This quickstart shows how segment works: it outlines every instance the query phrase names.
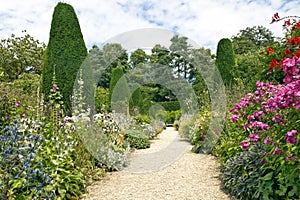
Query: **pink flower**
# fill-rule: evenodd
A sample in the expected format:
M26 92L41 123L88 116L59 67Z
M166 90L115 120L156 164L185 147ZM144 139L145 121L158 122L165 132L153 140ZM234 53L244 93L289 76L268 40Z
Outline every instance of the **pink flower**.
M243 140L241 144L241 148L244 150L246 150L250 147L250 143L246 140Z
M56 93L55 92L57 91L57 87L54 83L52 86L52 92Z
M260 139L259 135L255 134L251 134L248 136L251 142L256 142Z
M250 121L251 121L255 119L256 118L252 115L250 115L246 118Z
M271 142L269 138L265 138L264 141L265 144L271 144Z
M18 101L16 101L16 105L18 108L21 104L21 103L18 99Z
M232 121L237 122L239 120L239 116L237 115L233 115L231 118Z

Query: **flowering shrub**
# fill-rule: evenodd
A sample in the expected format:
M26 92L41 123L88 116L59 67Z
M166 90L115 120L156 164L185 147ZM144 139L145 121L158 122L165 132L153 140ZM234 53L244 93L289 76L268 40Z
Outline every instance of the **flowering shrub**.
M0 136L0 183L1 199L12 198L16 196L20 198L29 197L33 199L40 198L49 198L54 197L53 194L47 194L43 193L44 187L52 183L53 179L50 175L50 171L44 167L43 163L37 161L37 156L40 151L42 146L45 141L41 136L32 134L24 134L24 131L20 127L16 121L12 126L7 126L4 130L4 134Z
M231 122L227 124L225 133L219 147L219 153L225 162L225 168L223 180L224 185L235 187L231 183L234 183L240 192L229 188L229 193L240 199L297 199L300 195L300 183L299 179L300 173L300 136L299 132L300 128L298 121L300 102L300 78L299 74L300 68L299 47L298 36L294 35L293 31L297 29L299 22L286 20L283 27L293 26L288 34L283 46L287 48L284 52L276 53L276 47L268 47L266 54L271 57L269 68L267 73L269 82L256 81L256 92L248 94L230 110L231 116L230 118ZM247 169L244 175L242 172L235 177L238 182L232 182L231 178L226 178L226 174L231 173L230 167L236 162L239 156L249 154L258 143L263 144L264 154L256 152L256 156L249 157L244 169ZM273 21L280 21L278 14L274 14ZM260 174L254 179L250 178L253 174L257 174L258 170ZM252 187L251 192L243 193L249 189L249 185ZM260 160L261 166L257 167L257 160ZM277 58L281 56L281 60Z

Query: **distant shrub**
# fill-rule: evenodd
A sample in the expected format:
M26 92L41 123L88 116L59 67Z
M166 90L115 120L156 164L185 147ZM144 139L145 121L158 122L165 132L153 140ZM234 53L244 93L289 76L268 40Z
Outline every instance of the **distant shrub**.
M137 130L128 130L125 137L125 141L127 141L130 145L132 148L141 149L149 148L150 147L150 143L149 139L146 135L141 132Z
M180 110L180 102L178 101L171 101L169 102L159 102L160 105L163 106L166 111L173 111Z

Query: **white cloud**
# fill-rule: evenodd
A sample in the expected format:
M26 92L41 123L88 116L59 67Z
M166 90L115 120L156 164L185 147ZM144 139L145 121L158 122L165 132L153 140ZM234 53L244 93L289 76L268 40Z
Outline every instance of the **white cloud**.
M159 0L147 1L149 0L114 0L110 1L102 0L69 0L64 2L71 4L74 8L78 17L84 37L86 43L89 48L94 44L100 44L113 37L124 32L130 31L135 29L157 27L175 31L184 35L193 40L201 46L211 48L214 52L218 41L222 38L228 38L238 33L238 31L247 27L262 25L269 29L277 35L281 35L282 32L280 23L274 24L270 24L272 15L277 11L281 16L292 15L297 15L300 4L298 0L266 0L262 1L258 0L203 0L199 1L195 0L179 0L181 1L167 0L163 1ZM13 33L19 35L24 28L34 37L46 43L48 42L50 28L52 15L54 8L58 1L54 0L50 1L38 0L27 1L21 0L8 1L6 0L0 0L0 33L1 37L8 37Z

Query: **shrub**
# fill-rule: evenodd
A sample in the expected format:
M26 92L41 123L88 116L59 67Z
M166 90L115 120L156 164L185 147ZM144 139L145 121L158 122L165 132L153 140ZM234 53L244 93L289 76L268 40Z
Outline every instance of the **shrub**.
M146 123L149 124L151 123L151 117L150 119L149 115L138 115L134 117L134 121L135 119L137 123L140 124Z
M195 119L193 118L183 116L183 117L180 122L178 130L179 134L181 137L186 139L190 142L192 142L194 135L193 131L192 130L193 124L194 126Z
M264 176L265 170L261 167L263 163L263 158L265 154L266 150L261 143L256 143L250 148L246 151L241 152L232 157L222 166L221 170L222 174L221 178L222 182L222 186L225 192L237 199L246 200L258 199L254 197L257 190L258 182L260 177Z
M300 69L299 38L291 36L293 31L300 28L300 22L287 20L284 24L284 27L292 26L285 42L282 46L288 48L282 53L275 53L273 47L267 48L267 55L273 57L270 61L267 76L272 79L272 82L267 82L257 81L256 86L256 91L253 93L249 93L230 109L231 116L230 118L231 122L227 123L226 130L227 134L222 135L221 145L221 156L232 165L227 170L236 166L244 171L245 173L226 174L228 187L227 188L231 195L236 196L241 199L298 199L300 194L300 184L299 180L300 168L299 140L300 140L298 119L300 104L299 100L300 94L299 67ZM263 156L262 164L258 167L253 167L250 160L256 156L259 157ZM256 148L257 142L262 145L265 153L256 152L252 150ZM273 16L273 21L281 21L277 13ZM240 165L235 165L242 155L244 157ZM237 184L242 188L240 191L233 188ZM280 61L276 60L278 55L280 55ZM253 151L254 154L247 154ZM237 176L233 180L233 176ZM245 163L245 158L248 163Z
M166 111L173 111L180 110L180 102L178 101L171 101L169 102L159 102L160 105L163 106Z
M206 138L210 123L211 117L211 115L209 111L203 108L200 110L200 114L197 116L193 125L191 128L191 132L193 133L193 138L191 142L194 146L192 150L192 151L197 152L199 152L199 150L201 147L203 142Z
M132 148L141 149L149 148L150 147L150 143L149 139L146 135L141 132L137 130L128 130L126 134L126 138L125 140L129 143Z
M171 124L175 122L173 121L179 120L181 116L182 111L181 110L178 110L174 111L167 111L166 114L166 122L167 124Z

